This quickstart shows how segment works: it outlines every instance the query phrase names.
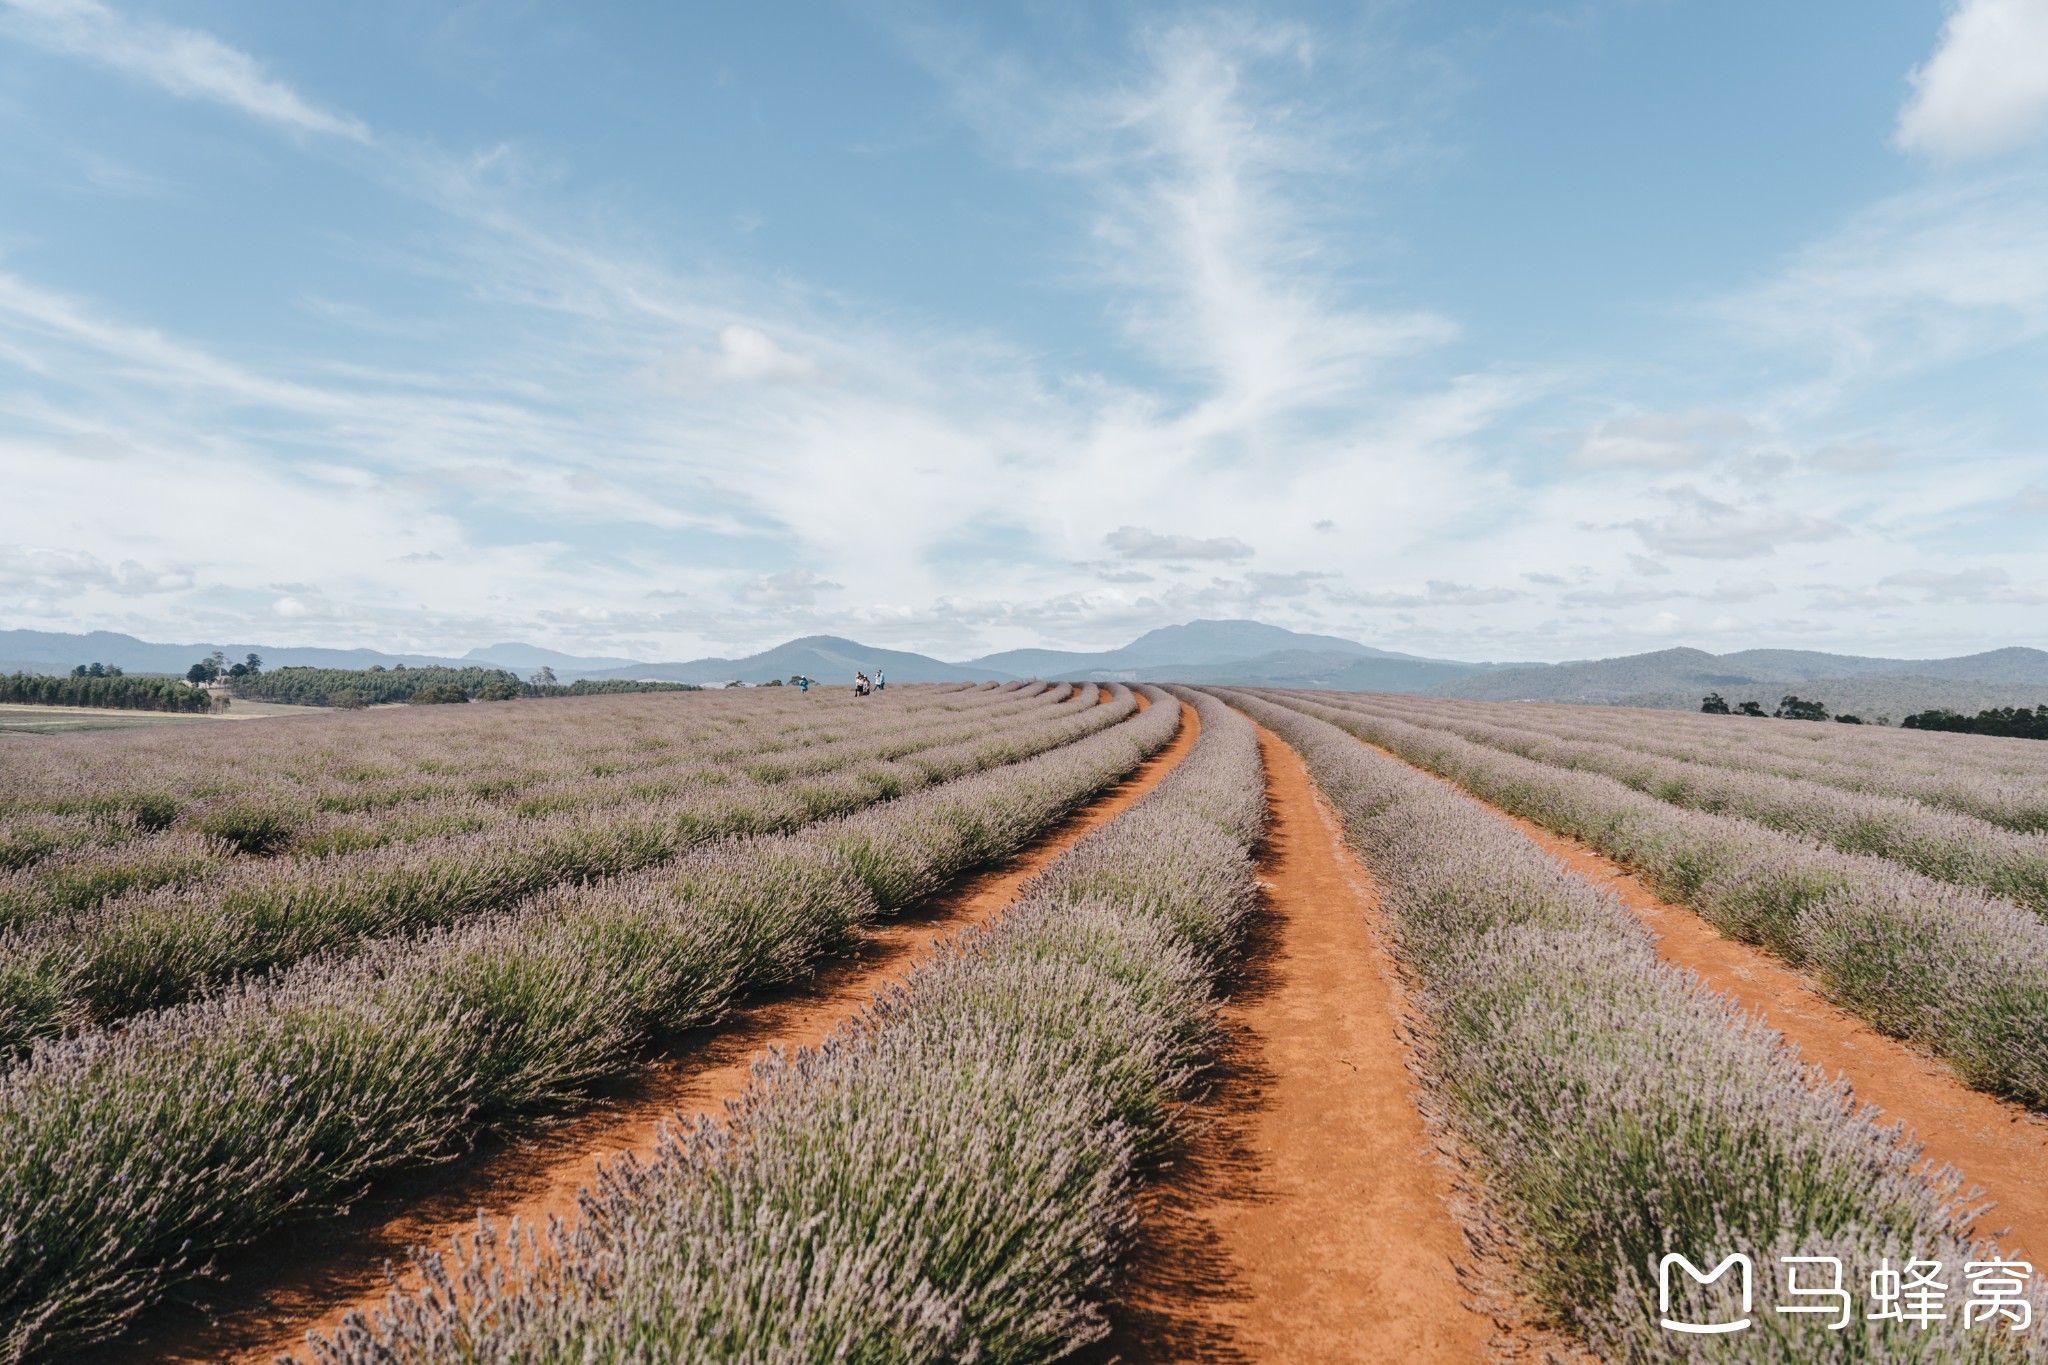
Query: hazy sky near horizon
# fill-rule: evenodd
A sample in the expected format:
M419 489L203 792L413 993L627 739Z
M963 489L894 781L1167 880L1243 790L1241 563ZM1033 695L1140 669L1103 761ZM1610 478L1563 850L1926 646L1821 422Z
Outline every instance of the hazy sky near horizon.
M815 631L958 658L1023 644L1097 648L1193 616L1247 616L1425 654L1498 659L1580 658L1687 644L1929 656L2048 639L2048 0L1612 0L1170 6L1100 3L731 5L378 0L315 7L232 0L0 0L0 626L452 652L504 639L648 659L736 653Z

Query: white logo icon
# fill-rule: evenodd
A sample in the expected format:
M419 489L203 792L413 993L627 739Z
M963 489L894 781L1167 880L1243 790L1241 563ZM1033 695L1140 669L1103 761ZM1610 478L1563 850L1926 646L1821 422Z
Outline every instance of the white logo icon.
M1697 1334L1722 1334L1745 1330L1752 1324L1748 1316L1752 1306L1752 1262L1747 1255L1740 1253L1729 1254L1711 1273L1704 1273L1682 1254L1668 1253L1660 1260L1658 1269L1660 1310L1664 1315L1660 1322L1667 1330ZM1671 1310L1671 1270L1674 1265L1680 1266L1695 1284L1704 1285L1717 1281L1733 1267L1740 1267L1741 1310L1744 1316L1732 1322L1711 1324L1686 1323L1668 1317Z

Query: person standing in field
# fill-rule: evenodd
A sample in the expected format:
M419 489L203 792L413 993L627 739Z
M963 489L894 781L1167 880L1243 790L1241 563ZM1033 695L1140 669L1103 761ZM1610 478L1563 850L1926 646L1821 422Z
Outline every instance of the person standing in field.
M857 672L854 687L854 695L859 696L864 696L868 694L870 685L865 673Z
M807 676L799 675L796 680L800 692L807 694L810 685L810 681Z
M874 687L876 691L883 690L886 685L885 676L882 671L878 669L875 678Z

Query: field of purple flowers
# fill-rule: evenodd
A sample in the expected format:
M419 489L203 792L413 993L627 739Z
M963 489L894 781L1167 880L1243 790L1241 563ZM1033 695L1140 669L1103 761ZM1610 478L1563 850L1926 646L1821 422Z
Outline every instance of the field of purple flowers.
M1810 973L1831 998L1888 1034L1910 1040L1948 1059L1965 1083L2038 1109L2048 1108L2048 928L2032 908L1929 876L1883 856L1839 852L1808 836L1785 832L1740 815L1691 809L1664 801L1604 774L1557 766L1401 717L1385 697L1290 693L1285 701L1444 776L1505 810L1574 837L1643 874L1668 898L1692 908L1734 938L1760 946Z
M1662 1330L1656 1265L1671 1250L1702 1259L1744 1249L1764 1263L1781 1254L1834 1256L1852 1267L1924 1255L1954 1266L1990 1251L1970 1244L1953 1174L1918 1170L1917 1152L1865 1117L1846 1093L1809 1072L1774 1034L1657 957L1649 932L1590 884L1568 874L1494 811L1356 740L1402 738L1416 753L1439 757L1453 737L1291 696L1223 694L1297 747L1344 822L1349 839L1380 884L1390 935L1420 1011L1423 1081L1500 1220L1498 1245L1541 1304L1605 1359L1616 1361L1992 1361L2042 1358L2037 1336L1966 1330L1955 1317L1926 1326L1864 1318L1832 1331L1807 1318L1757 1311L1752 1329L1733 1337L1694 1337ZM1467 754L1441 765L1463 782L1487 759Z
M1649 719L1350 695L1174 689L1201 717L1200 738L1150 795L1054 860L1001 916L949 940L814 1049L765 1053L727 1117L671 1127L655 1154L606 1165L571 1225L497 1227L456 1254L416 1252L426 1283L312 1345L321 1365L464 1360L1055 1360L1102 1340L1145 1180L1174 1155L1221 1038L1218 1008L1260 904L1255 868L1267 816L1256 720L1300 751L1370 876L1413 1015L1417 1101L1466 1172L1479 1212L1464 1228L1557 1328L1612 1361L2048 1360L2040 1335L1864 1318L1839 1330L1764 1310L1738 1339L1677 1336L1660 1326L1659 1257L1836 1256L1847 1266L1986 1258L1964 1190L1752 1018L1659 958L1648 929L1481 802L1583 838L1725 929L1793 960L1876 1025L1943 1053L1970 1083L2048 1109L2048 924L2021 898L2037 831L1969 809L1961 794L2048 791L2048 769L1969 737L1950 766L1917 734L1885 773L1886 737L1780 722ZM753 992L805 978L874 922L1016 852L1167 746L1181 718L1164 690L1032 685L851 697L745 694L607 698L496 711L348 714L271 729L271 746L209 731L179 766L178 735L105 735L80 745L79 774L0 790L0 836L13 862L0 897L0 1361L47 1359L120 1333L228 1248L342 1208L371 1181L568 1107L675 1035L716 1024ZM0 752L32 780L44 746ZM1707 1316L1715 1306L1681 1283L1676 1311Z
M167 928L214 913L233 929L198 927L189 941L233 952L250 928L230 894L247 884L300 896L279 916L287 933L303 918L317 927L260 973L225 978L217 958L193 953L211 987L201 998L120 1016L120 1028L86 1027L38 1043L0 1077L0 1359L49 1358L74 1343L102 1338L204 1266L212 1251L344 1204L372 1174L434 1157L571 1100L654 1038L713 1022L745 992L803 974L858 926L1018 847L1168 742L1179 722L1172 704L1137 714L1126 689L1102 706L1093 688L932 692L814 710L818 698L685 696L550 703L547 718L587 716L589 729L506 739L522 756L546 748L577 754L586 767L655 752L665 714L691 758L659 765L654 784L590 806L610 819L664 832L623 867L595 860L528 882L500 875L497 896L429 917L359 911L407 903L386 891L346 854L304 861L303 875L236 872L179 892L183 914L156 920ZM309 728L324 725L336 754L373 733L360 716L294 723L302 775L321 754ZM490 748L488 735L456 727L432 762L459 765ZM475 838L478 863L531 846L484 830ZM816 781L836 795L776 800L778 785ZM716 798L729 791L742 814L721 825ZM44 916L21 929L61 942ZM101 915L134 902L115 896L83 914ZM540 812L529 823L555 830L563 817ZM158 780L173 769L172 755L153 755ZM98 952L94 935L77 934L81 952ZM319 916L358 916L336 930ZM432 882L415 904L439 904ZM460 848L442 850L459 876Z
M1961 811L1906 796L1859 790L1769 771L1768 751L1745 755L1744 717L1722 727L1724 746L1715 756L1666 757L1627 737L1567 732L1568 723L1530 707L1496 706L1485 712L1376 698L1369 703L1376 712L1452 733L1554 766L1602 774L1676 806L1732 815L1847 852L1881 856L1937 880L1974 887L2048 915L2048 834L2017 831ZM1985 809L1997 808L2000 795L2017 787L2024 799L2015 818L2033 818L2026 811L2048 802L2048 776L1972 786L1959 762L1944 781L1949 795L1973 794ZM1788 726L1749 726L1771 740ZM1910 739L1942 740L1948 736L1900 731Z
M1102 1302L1132 1228L1131 1196L1146 1161L1171 1139L1176 1111L1214 1040L1214 985L1256 903L1250 852L1264 825L1260 755L1252 726L1212 698L1195 697L1204 727L1191 753L1148 798L1055 861L997 923L964 936L816 1049L762 1064L730 1121L671 1131L657 1157L608 1169L573 1227L513 1229L454 1268L429 1258L430 1285L316 1348L320 1362L595 1360L1053 1360L1104 1334Z
M1797 779L1874 795L1899 797L1972 816L2021 833L2048 832L2048 760L2031 748L2001 739L1865 726L1743 724L1745 719L1637 709L1445 701L1431 701L1427 711L1438 718L1500 724L1566 739L1609 743L1672 759Z
M1076 693L912 692L868 708L848 697L778 698L774 693L593 700L572 710L518 707L516 726L494 709L444 720L387 711L328 723L239 730L181 758L174 745L142 744L139 766L97 811L65 811L74 828L105 823L110 845L25 861L0 888L0 1053L17 1052L33 1041L184 1001L237 977L509 907L543 890L655 866L713 838L785 830L1062 744L1120 721L1134 708L1129 698L1100 707L1092 685ZM14 767L16 828L41 828L35 818L74 801L77 779L48 792L32 785L64 754L31 743L0 752ZM234 790L222 807L188 801L165 830L146 836L119 813L153 801L168 809L178 791ZM220 811L285 832L258 849L219 838ZM321 816L322 805L370 805L339 818ZM112 748L107 736L85 756L89 771ZM663 732L663 715L688 717L683 733ZM179 870L173 885L147 885L163 869ZM341 829L363 846L336 849Z

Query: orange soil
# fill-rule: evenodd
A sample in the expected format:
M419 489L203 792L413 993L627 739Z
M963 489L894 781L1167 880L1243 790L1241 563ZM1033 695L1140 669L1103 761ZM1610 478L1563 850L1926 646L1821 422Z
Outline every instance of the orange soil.
M266 1257L261 1294L206 1327L152 1342L140 1334L121 1342L122 1358L186 1362L230 1360L264 1365L303 1347L308 1331L330 1336L350 1310L367 1314L383 1306L391 1286L387 1262L404 1292L423 1283L405 1255L413 1247L444 1248L475 1233L479 1211L501 1227L516 1217L526 1227L545 1227L552 1216L572 1221L595 1165L623 1154L650 1155L663 1124L698 1113L720 1114L726 1101L739 1097L755 1061L769 1048L816 1046L839 1024L924 959L939 941L968 926L994 918L1014 900L1021 886L1078 841L1142 799L1185 757L1200 731L1196 712L1183 704L1181 729L1165 750L1016 857L922 906L868 930L854 955L827 965L812 981L751 1008L687 1052L651 1067L611 1104L558 1128L503 1148L372 1225L351 1230L344 1243Z
M1227 1153L1201 1141L1159 1195L1148 1198L1147 1225L1110 1349L1125 1360L1185 1360L1470 1362L1484 1359L1491 1324L1468 1304L1455 1269L1463 1238L1447 1207L1452 1177L1434 1155L1408 1073L1390 962L1376 940L1377 896L1295 751L1261 727L1271 821L1261 860L1268 940L1224 1014L1236 1041L1215 1101L1203 1107L1210 1131L1228 1130Z
M2048 1256L2048 1118L1965 1087L1945 1064L1877 1031L1827 1000L1807 978L1763 951L1727 938L1693 911L1661 899L1643 879L1582 843L1483 802L1574 873L1610 892L1657 935L1660 958L1693 971L1709 986L1761 1016L1817 1066L1848 1081L1858 1100L1879 1107L1884 1120L1904 1123L1932 1164L1953 1166L1995 1206L1975 1220L1975 1236L1998 1236L2004 1248ZM1387 757L1404 762L1390 751L1371 745Z

